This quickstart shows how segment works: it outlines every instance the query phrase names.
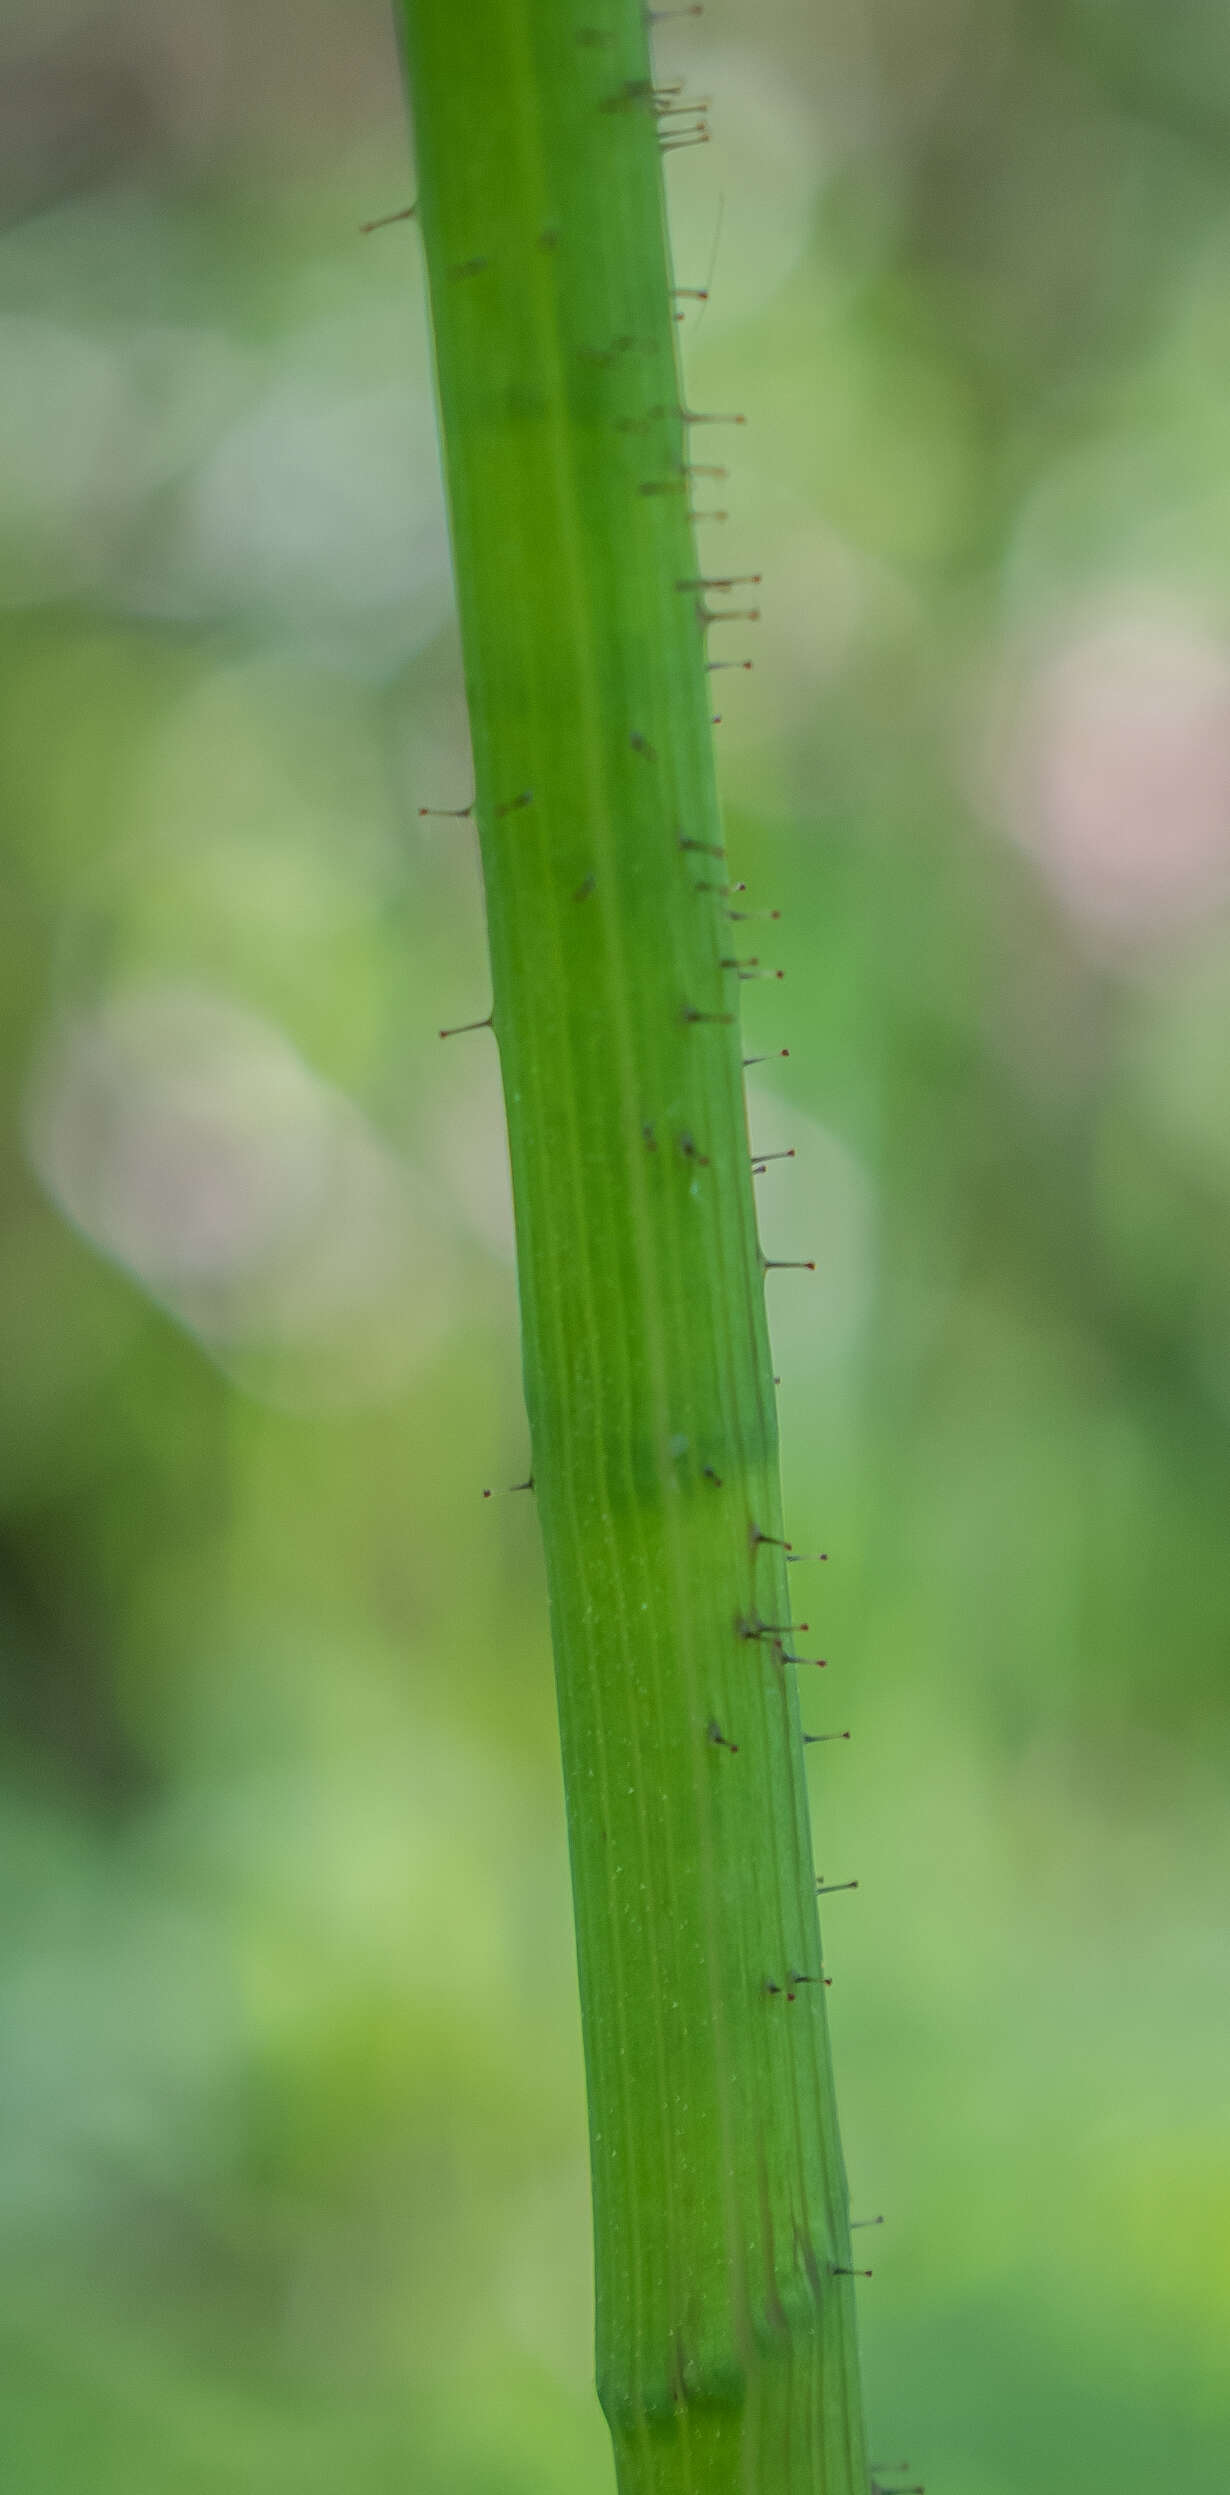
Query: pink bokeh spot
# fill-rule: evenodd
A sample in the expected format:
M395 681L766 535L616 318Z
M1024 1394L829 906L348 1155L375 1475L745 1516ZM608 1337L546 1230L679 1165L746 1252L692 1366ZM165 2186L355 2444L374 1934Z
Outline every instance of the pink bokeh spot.
M1166 937L1230 896L1230 648L1189 611L1153 600L1093 617L1038 669L1017 718L1007 776L1011 831L1036 858L1067 910L1093 933L1131 943Z

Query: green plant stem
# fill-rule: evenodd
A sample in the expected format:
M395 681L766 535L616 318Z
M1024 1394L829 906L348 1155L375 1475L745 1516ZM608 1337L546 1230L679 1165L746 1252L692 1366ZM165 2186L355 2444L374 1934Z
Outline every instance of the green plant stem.
M835 2118L784 1553L775 1409L741 1070L736 929L726 920L705 660L721 589L699 589L688 462L713 458L712 439L682 411L652 81L643 13L629 0L406 0L403 9L489 926L494 1007L510 1139L533 1475L547 1564L573 1876L592 2147L599 2382L624 2495L867 2495L846 2190Z

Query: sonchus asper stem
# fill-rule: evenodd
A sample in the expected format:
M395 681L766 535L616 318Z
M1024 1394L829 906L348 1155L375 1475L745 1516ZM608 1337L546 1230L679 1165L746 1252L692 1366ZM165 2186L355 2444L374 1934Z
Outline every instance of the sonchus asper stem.
M545 1546L573 1880L592 2155L598 2386L627 2495L868 2495L846 2186L835 2110L781 1510L778 1439L741 1060L739 959L716 794L707 666L748 601L737 584L704 575L692 515L695 464L713 463L717 421L683 404L663 196L662 142L687 127L656 87L646 18L636 0L402 0L404 31L490 940L494 1028L507 1107L534 1493Z

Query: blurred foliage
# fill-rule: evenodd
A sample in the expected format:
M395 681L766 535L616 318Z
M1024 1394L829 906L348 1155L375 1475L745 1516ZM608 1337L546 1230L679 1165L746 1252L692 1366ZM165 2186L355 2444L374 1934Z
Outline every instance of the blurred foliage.
M363 3L16 0L1 31L0 780L3 790L0 1627L4 1680L0 2332L5 2477L23 2493L569 2495L610 2484L591 2389L584 2126L548 1649L530 1503L477 1495L525 1469L498 1084L484 1039L438 1048L435 1027L485 1005L480 896L467 826L417 815L470 793L414 229L356 230L408 196L397 67L383 10ZM821 1260L774 1297L793 1532L824 1549L825 1713L858 1738L815 1755L819 1859L863 1884L827 1932L855 2210L889 2214L863 2309L878 2450L907 2452L937 2495L1221 2489L1230 2412L1224 1868L1230 983L1230 51L1214 0L766 0L754 19L721 0L660 46L714 102L715 145L671 160L678 276L713 290L684 332L693 403L744 407L721 546L768 577L754 674L718 678L731 851L756 900L781 901L786 990L749 990L752 1044L792 1050L757 1076L754 1141L799 1149L762 1179L767 1241Z

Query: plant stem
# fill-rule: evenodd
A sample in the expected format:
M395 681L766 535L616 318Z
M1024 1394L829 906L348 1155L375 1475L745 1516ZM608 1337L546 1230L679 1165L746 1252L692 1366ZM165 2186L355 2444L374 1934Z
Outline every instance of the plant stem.
M643 12L627 0L402 0L493 967L494 1016L508 1116L534 1484L546 1554L574 1888L593 2171L599 2386L626 2495L867 2495L845 2184L835 2116L783 1547L776 1417L746 1115L706 681L708 618L728 593L700 583L664 223L658 122Z

